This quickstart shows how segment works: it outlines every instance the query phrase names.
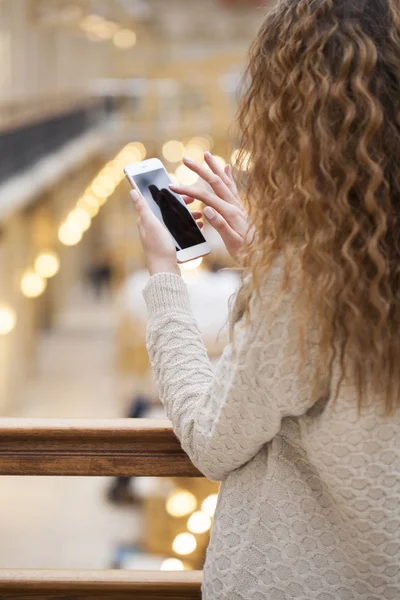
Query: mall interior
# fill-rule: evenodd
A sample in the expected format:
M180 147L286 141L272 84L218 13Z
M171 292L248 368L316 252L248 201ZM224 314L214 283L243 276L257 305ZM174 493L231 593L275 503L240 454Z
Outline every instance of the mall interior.
M248 0L0 0L0 415L2 419L94 419L165 418L150 371L145 344L146 312L141 292L148 278L123 168L146 158L161 158L172 180L192 184L196 176L181 163L184 154L200 162L208 149L224 164L236 162L238 142L234 119L249 45L271 2ZM11 475L0 477L0 569L112 569L166 571L202 570L219 486L203 478L35 476L23 477ZM216 362L227 340L228 301L240 282L218 235L204 226L205 235L212 248L210 256L182 265L195 313L210 355Z

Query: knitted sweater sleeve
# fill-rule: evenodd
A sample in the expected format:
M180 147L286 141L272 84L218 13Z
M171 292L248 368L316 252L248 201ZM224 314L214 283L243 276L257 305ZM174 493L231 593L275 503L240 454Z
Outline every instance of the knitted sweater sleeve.
M251 324L237 327L233 342L227 346L215 370L211 366L207 353L190 307L188 292L185 284L179 276L171 274L158 274L151 278L144 291L149 314L147 341L149 355L162 403L184 450L198 469L211 480L220 481L253 458L279 431L283 417L303 414L311 405L309 390L302 389L297 376L296 358L283 352L288 333L288 322L283 310L279 311L269 326L265 324L265 303L253 312Z

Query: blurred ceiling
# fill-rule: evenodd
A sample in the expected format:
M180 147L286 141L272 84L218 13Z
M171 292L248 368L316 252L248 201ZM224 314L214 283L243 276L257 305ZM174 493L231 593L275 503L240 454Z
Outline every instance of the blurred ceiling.
M154 36L166 42L209 41L215 44L237 43L251 39L263 16L265 8L272 5L274 0L108 0L31 0L31 13L35 21L41 25L79 28L82 18L92 15L97 15L109 21L125 27L144 28Z

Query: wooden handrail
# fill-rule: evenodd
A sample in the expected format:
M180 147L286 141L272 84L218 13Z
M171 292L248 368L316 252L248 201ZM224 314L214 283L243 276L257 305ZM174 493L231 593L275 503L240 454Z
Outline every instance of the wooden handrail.
M100 600L104 599L115 600L158 600L162 599L179 600L200 600L202 575L200 571L163 572L157 571L47 571L15 570L0 570L0 596L1 600Z
M0 420L0 475L95 476L135 476L202 477L201 473L196 469L182 449L168 419L134 419L92 420L64 419L58 420L6 418Z

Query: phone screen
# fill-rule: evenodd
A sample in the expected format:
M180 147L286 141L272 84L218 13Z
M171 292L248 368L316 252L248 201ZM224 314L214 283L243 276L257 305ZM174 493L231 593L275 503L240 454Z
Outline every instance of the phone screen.
M206 241L190 212L181 198L169 190L170 181L165 169L157 169L152 171L131 176L136 185L158 219L164 224L171 234L175 242L177 251L205 243Z

